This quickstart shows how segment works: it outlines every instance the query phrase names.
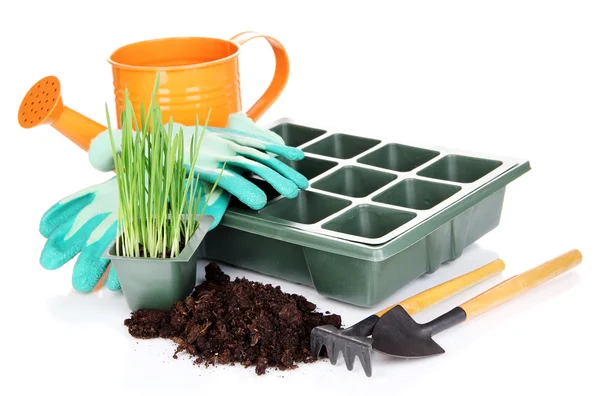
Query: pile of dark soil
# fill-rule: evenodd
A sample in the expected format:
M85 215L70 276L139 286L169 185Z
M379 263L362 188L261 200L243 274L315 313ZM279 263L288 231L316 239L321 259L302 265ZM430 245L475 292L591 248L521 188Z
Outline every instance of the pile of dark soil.
M315 311L316 305L308 301L303 296L285 293L278 287L238 278L233 281L214 262L205 267L206 280L195 288L191 296L175 304L169 312L150 310L140 310L133 313L125 322L130 334L137 338L166 338L174 340L178 345L173 357L177 358L178 353L187 352L196 358L195 363L209 365L239 363L246 367L255 366L255 373L262 376L269 366L284 370L297 368L298 363L310 363L314 361L310 352L310 331L316 326L331 324L340 328L341 316L333 314L327 315Z

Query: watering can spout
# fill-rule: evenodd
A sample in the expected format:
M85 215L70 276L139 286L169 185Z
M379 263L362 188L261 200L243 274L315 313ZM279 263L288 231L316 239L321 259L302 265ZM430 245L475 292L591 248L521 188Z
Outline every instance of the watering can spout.
M62 100L60 82L55 76L48 76L43 78L34 84L25 95L19 108L18 120L21 127L29 129L41 125L50 125L74 143L84 150L88 151L92 139L108 128L64 105Z

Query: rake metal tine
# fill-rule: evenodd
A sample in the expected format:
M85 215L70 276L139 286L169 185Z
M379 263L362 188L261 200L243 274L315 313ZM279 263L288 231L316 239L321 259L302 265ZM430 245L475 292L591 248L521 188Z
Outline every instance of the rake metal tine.
M354 345L352 340L339 339L337 334L331 335L328 328L315 328L311 333L310 345L311 353L317 359L324 347L331 365L336 365L341 351L347 370L352 371L354 367L356 358L358 357L367 376L371 376L370 345L367 340L364 341L366 344L362 346L363 341L359 342L360 345ZM351 342L350 346L346 342ZM343 337L348 335L340 335ZM362 337L357 335L361 339ZM350 336L352 339L354 336Z
M314 336L310 338L310 347L312 355L314 358L318 358L318 357L323 346L322 338L318 336Z
M355 358L355 354L354 354L352 349L350 346L346 346L343 351L343 354L347 369L350 371L354 370L353 369Z
M336 366L338 357L340 350L336 345L335 342L330 341L326 343L326 348L330 363Z
M358 356L361 363L364 371L367 376L367 377L371 377L372 373L372 369L371 364L370 355L369 351L364 351L357 355Z

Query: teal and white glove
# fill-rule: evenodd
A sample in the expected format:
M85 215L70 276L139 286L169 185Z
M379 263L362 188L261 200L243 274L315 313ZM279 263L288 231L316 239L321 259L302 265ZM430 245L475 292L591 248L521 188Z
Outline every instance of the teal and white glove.
M106 270L110 261L100 258L116 236L118 207L118 189L115 177L106 182L88 187L62 199L55 204L43 215L40 225L40 232L47 240L40 257L40 262L43 267L50 270L58 269L78 254L80 254L74 266L72 276L72 285L78 292L91 292ZM113 267L111 268L107 281L108 288L115 291L121 288Z
M298 194L298 189L307 189L309 182L304 176L278 159L277 156L290 160L300 160L304 158L304 152L294 147L286 146L282 138L274 132L259 127L243 113L236 113L229 116L227 128L208 127L201 143L199 156L194 171L199 179L209 183L215 183L225 162L227 164L218 186L237 197L239 201L256 210L263 208L267 201L267 196L260 188L243 177L244 173L251 172L257 175L273 186L273 188L286 198L295 198ZM92 140L89 150L89 159L93 167L102 171L110 171L115 169L109 132L105 131ZM174 130L183 129L185 146L189 147L197 126L186 126L174 123ZM116 150L120 152L122 135L120 130L112 130ZM185 152L185 158L189 161L189 152Z
M109 260L101 257L116 237L117 228L119 195L116 178L114 177L105 182L88 187L62 199L55 204L43 215L40 225L40 232L47 240L40 257L40 262L43 267L50 270L58 269L79 253L79 256L74 266L72 276L72 284L75 290L82 292L90 292L96 286L109 265ZM231 195L218 187L214 191L203 213L214 218L211 229L218 225L227 208ZM121 290L120 284L113 267L111 268L107 280L107 287L113 291ZM205 182L202 191L203 196L199 208L203 208L213 186Z
M210 128L211 133L206 133L202 144L200 157L203 161L195 169L204 181L202 190L203 198L198 207L204 208L206 198L218 176L223 162L227 160L228 166L213 193L203 213L214 218L211 229L219 224L228 206L232 194L252 208L259 209L266 204L266 195L256 186L245 179L238 172L251 171L266 179L283 195L290 198L296 197L298 188L309 186L306 178L276 159L273 154L292 160L303 159L303 153L298 149L287 147L279 136L270 131L259 128L246 117L238 114L230 117L227 129ZM119 192L115 177L103 183L93 185L62 199L51 207L43 216L40 225L40 233L48 239L42 252L40 260L42 266L47 269L57 269L79 254L73 270L72 281L73 287L80 292L92 291L108 267L110 261L101 257L116 236ZM108 135L105 131L103 136L96 137L90 151L90 160L97 169L108 170L113 169L113 158ZM120 290L120 285L114 269L110 269L107 285L110 290ZM193 134L195 127L183 127Z

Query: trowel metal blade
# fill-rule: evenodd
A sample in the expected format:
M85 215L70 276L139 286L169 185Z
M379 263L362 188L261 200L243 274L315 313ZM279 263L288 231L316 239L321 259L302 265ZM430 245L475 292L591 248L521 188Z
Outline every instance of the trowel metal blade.
M445 353L444 349L433 340L428 332L424 330L422 326L414 321L410 315L399 305L382 316L375 326L372 335L373 341L372 348L383 353L394 356L406 358L413 358L430 356Z

